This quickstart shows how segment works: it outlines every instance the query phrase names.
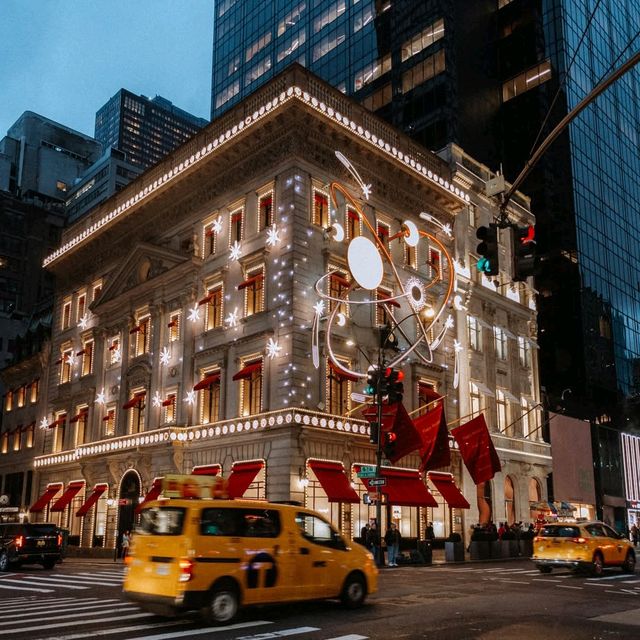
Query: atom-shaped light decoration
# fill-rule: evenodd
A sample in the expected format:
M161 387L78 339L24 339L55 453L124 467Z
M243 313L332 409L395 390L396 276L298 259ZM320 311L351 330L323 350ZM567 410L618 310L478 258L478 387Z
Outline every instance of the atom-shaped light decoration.
M49 422L47 418L45 416L41 421L38 428L45 429L49 428Z
M103 388L102 391L97 394L96 393L95 403L102 405L106 404L106 398L105 393Z
M162 365L166 365L170 363L171 354L170 350L165 346L164 346L160 354L160 358L159 358Z
M212 222L211 227L212 231L217 234L221 234L223 221L221 216L220 215L217 219Z
M271 359L273 359L278 356L282 348L273 338L269 338L266 347L267 352L267 356Z
M195 322L199 320L200 318L200 310L198 305L196 305L191 309L189 311L188 316L188 320L191 322Z
M230 249L230 259L236 261L240 258L242 254L242 250L240 245L238 241L236 240Z
M79 326L81 330L86 330L87 327L90 319L90 315L87 311L80 319L78 323L78 327Z
M161 406L162 404L162 400L160 395L158 391L156 390L152 400L153 407L157 408Z
M269 246L274 246L280 242L280 235L279 237L280 232L275 225L268 229L267 233L266 244Z
M191 390L187 392L187 396L183 400L190 405L191 405L195 404L196 400L196 392L192 390Z
M239 312L237 306L233 311L229 313L225 320L226 324L231 328L237 327L239 320Z

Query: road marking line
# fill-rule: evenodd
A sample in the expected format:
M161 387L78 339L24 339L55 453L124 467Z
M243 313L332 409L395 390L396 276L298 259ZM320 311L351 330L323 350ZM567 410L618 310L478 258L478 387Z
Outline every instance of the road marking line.
M138 631L145 631L161 627L161 628L165 628L184 624L185 620L182 619L173 621L167 620L157 623L114 628L106 630L96 630L88 634L84 633L71 634L64 636L56 636L56 640L80 640L86 638L90 638L123 633L130 633Z
M89 605L83 605L81 610L89 612L87 613L80 612L76 613L77 609L77 605L72 609L67 611L63 608L56 609L53 613L62 613L66 611L68 615L60 617L49 617L50 620L59 619L79 617L83 617L97 613L102 613L102 611L94 611L98 609L103 609L114 606L113 603L96 603ZM19 613L14 613L10 615L3 615L2 619L14 619L14 620L26 617L30 618L40 610L37 609L34 611ZM122 607L117 610L126 612L131 611L141 611L138 607L132 604L122 603ZM5 624L0 622L0 626Z
M183 631L178 631L148 636L141 636L135 639L138 640L166 640L181 637L185 637L195 635L199 635L207 633L212 634L223 631L235 630L271 624L274 622L269 621L259 620L257 621L252 621L230 625L217 627L208 627ZM240 638L235 639L240 640Z
M79 621L72 620L64 622L59 621L53 624L41 625L29 627L20 627L20 632L35 631L51 629L56 629L62 627L77 626ZM154 617L154 614L148 613L139 613L122 616L118 616L119 620L133 619L147 617ZM94 624L102 624L111 620L113 618L105 617L104 618L81 621L79 623L85 625ZM111 613L116 613L115 611ZM169 635L168 637L173 637Z
M48 609L63 609L67 606L71 606L75 607L82 606L89 606L93 604L108 602L114 603L117 600L110 600L106 601L98 598L96 598L91 601L80 601L67 600L63 602L48 602L41 605L38 600L37 604L32 601L29 605L25 606L14 607L3 609L0 613L1 614L11 613L17 611L21 612L44 611Z
M118 608L113 608L113 604L108 604L102 605L102 608L111 607L111 609L99 612L93 611L81 611L72 614L68 613L60 616L48 616L47 620L51 621L62 620L67 620L71 618L84 618L94 616L98 613L105 614L116 614L121 610ZM14 620L9 622L0 621L0 627L2 627L15 624ZM133 605L122 605L128 607ZM89 607L93 609L97 607ZM17 616L12 616L10 617L14 618Z
M521 581L506 579L501 579L500 582L502 582L510 584L523 584L527 585L531 583L526 581Z
M582 590L584 588L579 586L575 586L560 584L562 585L556 585L557 588L572 589Z
M618 574L620 575L615 575L603 577L593 578L587 578L587 580L594 581L615 580L624 578L628 578L628 574Z
M24 597L11 599L10 601L5 601L4 605L0 607L0 613L7 610L11 610L17 607L22 609L24 605L35 604L49 604L53 605L59 602L63 603L68 602L73 602L77 603L78 599L71 597L51 597L35 600L34 601L33 596L26 596ZM95 600L99 600L96 597Z
M18 587L14 584L7 584L6 586L0 582L0 588L2 588L23 591L28 591L44 593L51 593L54 591L51 589L43 589L24 587ZM6 581L9 582L11 581Z
M320 631L320 628L312 627L297 627L299 628L286 629L269 633L269 632L255 636L256 635L239 637L235 640L267 640L269 639L283 637L316 631ZM162 638L169 637L173 638L174 636L159 636L150 638L146 638L143 640L161 640ZM174 637L179 637L184 634L179 633ZM185 635L192 635L188 632L184 632Z
M58 586L62 588L72 589L79 590L85 590L91 588L88 586L83 586L68 584L65 582L59 582L54 578L39 577L35 578L30 578L34 582L24 580L20 582L27 584L34 584L47 587L52 586ZM54 584L46 584L52 582Z
M330 640L367 640L369 636L365 636L354 634L351 634L343 636L327 639Z
M531 580L535 581L550 582L555 582L553 583L560 582L561 582L561 580L548 578L534 578Z

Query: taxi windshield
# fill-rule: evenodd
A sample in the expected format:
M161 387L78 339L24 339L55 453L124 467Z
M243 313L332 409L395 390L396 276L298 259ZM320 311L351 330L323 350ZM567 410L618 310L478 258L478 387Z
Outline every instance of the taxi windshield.
M186 509L175 507L150 507L142 510L140 522L135 532L149 535L166 535L173 536L182 534Z

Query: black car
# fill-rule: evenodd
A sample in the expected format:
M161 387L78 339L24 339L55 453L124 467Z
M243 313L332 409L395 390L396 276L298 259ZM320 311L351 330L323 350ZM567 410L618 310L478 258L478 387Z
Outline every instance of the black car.
M13 566L18 566L22 564L42 564L45 569L50 569L61 560L62 542L62 536L57 526L49 523L1 523L0 528L0 572L9 570Z

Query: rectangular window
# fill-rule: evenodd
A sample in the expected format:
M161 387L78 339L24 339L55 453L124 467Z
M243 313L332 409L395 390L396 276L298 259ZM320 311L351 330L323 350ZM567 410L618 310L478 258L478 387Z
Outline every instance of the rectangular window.
M17 393L17 406L20 408L25 406L26 396L26 385L22 385L18 388Z
M347 223L347 228L348 240L359 236L362 234L362 226L360 218L356 210L350 207L346 207Z
M436 386L434 382L423 380L419 380L418 387L418 406L420 409L425 408L429 411L433 409L438 404L434 401L441 395L436 390Z
M380 109L392 101L392 84L388 83L373 93L361 100L362 105L367 109L374 112Z
M329 276L329 295L334 298L338 298L342 297L351 284L347 272L340 270L335 270L335 267L330 266L330 270L335 272ZM348 314L348 305L345 303L340 303L339 313ZM336 304L337 303L330 299L328 313L332 312Z
M418 63L402 74L402 89L403 93L407 93L416 87L422 84L428 80L445 71L445 55L444 50L440 50L433 55Z
M312 56L312 61L315 62L330 52L341 44L346 40L346 36L345 27L343 26L333 31L322 39L313 49Z
M429 265L431 273L431 277L434 279L439 279L441 274L441 252L437 249L430 247L429 250Z
M300 21L302 13L306 10L306 2L300 2L297 6L284 17L284 19L279 22L277 28L277 35L280 36L293 27Z
M260 230L271 227L273 223L273 203L274 205L273 191L271 191L258 197L258 230Z
M494 327L494 342L495 346L496 356L499 360L506 361L507 359L507 337L505 332L502 328L498 327Z
M7 454L8 452L9 440L9 436L8 432L4 432L1 437L1 448L0 450L2 454Z
M215 285L208 289L207 297L205 297L206 305L205 325L207 330L223 327L223 286L221 283Z
M329 24L333 22L346 11L346 4L345 0L337 0L317 17L315 19L313 23L313 33L317 33Z
M513 436L513 425L509 425L508 420L508 413L507 400L504 392L498 389L496 393L497 427L498 431L508 436Z
M417 267L417 260L416 247L407 245L409 244L404 243L404 257L405 265L414 269L418 268Z
M470 349L477 352L482 352L481 327L479 321L475 316L467 315L467 320L468 340Z
M88 407L84 406L82 407L77 407L75 416L69 421L75 424L74 448L85 443L88 412Z
M438 40L444 37L444 21L441 19L426 28L411 39L403 43L401 51L401 59L403 62L414 55L425 49Z
M259 79L263 75L270 70L272 65L272 61L271 56L267 56L246 72L245 77L245 86L246 86Z
M165 399L162 403L163 410L164 414L164 423L171 423L176 421L176 392L167 395Z
M67 383L71 381L72 369L72 363L74 359L73 353L72 349L67 348L63 350L61 360L59 361L61 366L60 369L60 384Z
M203 230L203 259L213 255L216 253L217 238L216 227L216 223L213 221L204 225Z
M13 436L13 451L19 451L21 447L21 428L18 428L14 431Z
M355 14L353 25L353 33L356 33L365 27L374 20L374 7L370 4L366 4L362 9Z
M30 388L30 403L33 404L37 403L39 395L39 378L32 381Z
M65 436L67 417L66 412L62 412L55 414L55 423L53 441L53 452L59 452L64 450Z
M368 84L372 82L386 73L391 70L391 54L387 54L387 55L367 65L355 74L354 79L354 91L358 91Z
M63 304L62 323L61 327L63 331L69 328L71 323L71 299L67 299Z
M115 435L116 417L116 411L115 407L110 407L106 409L106 414L103 418L104 425L103 430L105 437L111 437Z
M247 375L241 378L241 416L246 416L258 414L262 411L262 386L263 374L262 359L244 362L242 368L248 368L252 365L260 365L251 369Z
M9 389L6 393L5 398L5 412L9 412L13 410L13 391Z
M33 448L35 441L35 421L26 427L25 434L25 446L28 448Z
M210 424L220 420L220 369L215 369L203 372L201 382L199 386L200 414L200 424Z
M531 433L531 417L532 413L531 408L529 404L525 398L521 398L521 415L522 433L524 438L528 438Z
M552 77L551 72L551 65L549 60L536 65L524 72L504 83L502 89L503 103L547 81Z
M377 224L377 235L379 240L383 244L387 251L389 251L389 247L390 227L388 224L378 221Z
M121 359L120 339L119 336L115 336L109 339L109 345L108 350L109 352L108 361L111 365L119 363Z
M313 191L313 223L327 229L329 226L329 195L315 189Z
M78 296L77 300L76 317L76 323L79 323L84 316L86 311L86 293L83 293Z
M351 390L351 381L336 368L332 366L327 358L327 401L326 403L328 412L335 415L345 415L351 408L351 400L350 396ZM348 368L352 367L348 361L339 360Z
M390 321L389 312L395 307L399 307L399 303L395 300L387 303L378 303L376 306L376 326L384 326ZM379 301L384 300L393 296L393 292L391 290L380 287L376 291L376 299Z
M85 341L83 348L81 352L82 356L82 376L90 375L93 371L93 360L94 344L93 340Z
M262 35L250 45L247 48L245 52L245 62L248 62L271 42L272 35L270 30Z
M483 408L483 401L482 396L479 389L477 385L470 381L470 407L471 417L476 417L482 412Z
M93 284L92 295L92 301L94 301L98 299L102 291L102 281L99 281Z
M220 108L223 105L240 92L240 81L241 80L237 79L227 87L221 91L218 95L216 99L216 109Z
M521 366L528 368L531 366L531 347L529 341L525 337L519 336L518 339L518 343L519 361Z
M243 225L244 209L243 207L230 212L230 225L229 244L230 248L235 243L241 243L243 238Z
M134 353L136 357L149 352L150 340L150 316L145 316L137 319L137 324L132 331L135 337L134 348Z
M145 405L146 392L142 390L137 390L132 392L132 396L128 402L123 406L129 411L129 434L135 434L143 432L145 428Z
M169 342L174 342L178 341L180 337L181 323L181 313L178 311L169 314L168 331L168 338Z
M264 311L265 305L264 294L265 290L264 283L264 265L246 271L244 281L238 287L239 290L244 290L244 302L245 318L258 313Z
M306 41L306 32L304 27L303 27L286 39L286 41L279 45L277 51L276 56L277 62L280 62L300 48Z

